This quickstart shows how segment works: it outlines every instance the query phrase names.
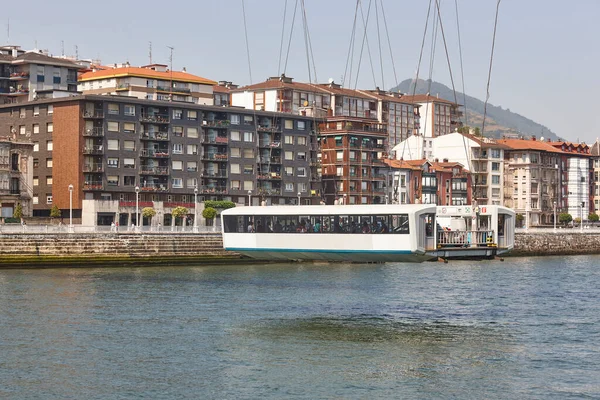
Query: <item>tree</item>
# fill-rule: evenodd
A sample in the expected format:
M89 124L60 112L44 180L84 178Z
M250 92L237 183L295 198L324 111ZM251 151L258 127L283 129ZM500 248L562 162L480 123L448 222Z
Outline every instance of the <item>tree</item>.
M560 223L564 224L565 226L573 220L572 216L568 213L560 213L559 215L559 219Z
M19 219L23 217L23 212L21 203L17 203L16 207L14 211L13 216L15 218L19 218Z
M481 136L481 132L479 127L475 127L474 130L474 135L477 136Z
M217 213L216 209L211 207L207 207L202 211L202 215L207 221L207 225L211 226L212 224L213 226L213 219L216 217Z
M188 214L188 210L186 207L178 206L179 207L175 207L172 211L171 214L173 218L178 219L183 217Z
M517 214L516 216L516 220L519 226L522 227L524 219L524 216L521 214Z
M142 210L142 216L150 220L156 215L156 211L151 207L144 207Z
M591 222L598 222L600 220L600 216L598 214L594 213L590 213L588 217L588 220Z
M61 217L61 211L56 204L54 205L53 205L50 211L50 217L54 218L58 218Z

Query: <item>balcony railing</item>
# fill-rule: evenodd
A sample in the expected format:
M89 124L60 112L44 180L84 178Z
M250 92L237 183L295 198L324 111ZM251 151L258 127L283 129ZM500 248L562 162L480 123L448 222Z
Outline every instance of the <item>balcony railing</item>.
M281 195L281 189L273 188L258 188L258 190L259 194L264 195L271 195L269 196L276 195Z
M92 173L101 173L104 171L104 167L103 164L84 164L83 167L83 172Z
M104 114L103 110L94 110L92 111L84 110L83 115L84 118L104 118Z
M103 154L104 152L104 147L101 145L96 145L92 146L85 146L83 150L83 154L92 155L96 155Z
M229 140L228 139L227 137L220 137L222 136L212 137L204 136L203 139L203 143L206 144L227 144Z
M206 154L202 155L202 160L206 160L223 161L227 161L228 159L228 154L222 153L218 153L214 154Z
M272 126L262 125L259 124L256 129L260 132L281 132L281 126L279 125Z
M202 124L203 126L208 127L218 127L216 128L223 127L227 127L231 124L229 120L204 120Z
M85 191L89 191L104 190L104 185L102 181L86 181L83 186L83 190Z
M161 86L157 86L156 89L156 90L161 92L178 93L184 93L188 94L192 92L191 91L189 88L185 88L173 87L173 88Z
M265 174L259 174L257 177L257 179L262 180L281 180L281 175L278 173L269 173Z
M169 115L167 114L160 114L146 115L142 114L141 116L140 114L140 122L145 123L167 124L169 124L170 120Z
M10 74L10 80L21 80L28 79L30 75L28 72L14 72Z
M202 177L207 178L227 178L228 176L227 171L203 171L201 174Z
M104 129L101 127L94 127L92 128L88 128L83 130L83 136L86 137L103 137L104 135Z
M281 146L281 142L279 141L267 141L269 140L261 141L263 140L259 141L259 147L268 148L280 148Z
M260 163L265 164L281 164L281 157L277 156L272 156L274 157L260 157Z
M147 131L140 133L140 139L143 140L163 141L167 141L169 140L169 136L167 132L150 132Z
M140 152L140 157L161 158L165 158L169 157L169 153L168 149L141 149Z
M155 167L141 166L140 169L140 174L145 175L168 175L169 172L168 167Z
M164 192L168 191L168 186L165 182L165 184L147 184L140 186L140 190L143 192Z
M203 187L199 188L199 193L206 194L227 194L227 188L222 186L217 186L213 187Z

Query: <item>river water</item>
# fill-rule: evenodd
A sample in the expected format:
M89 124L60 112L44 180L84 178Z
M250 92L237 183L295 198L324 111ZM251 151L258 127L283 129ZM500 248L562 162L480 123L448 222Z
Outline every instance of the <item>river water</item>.
M119 399L152 398L226 399L335 398L543 399L600 398L600 256L513 258L501 261L406 264L300 264L88 269L0 270L0 399Z

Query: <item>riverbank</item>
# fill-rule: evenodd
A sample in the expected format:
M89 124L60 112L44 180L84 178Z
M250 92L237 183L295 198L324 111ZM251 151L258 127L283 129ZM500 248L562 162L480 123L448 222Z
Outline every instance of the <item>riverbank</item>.
M0 235L0 268L26 268L107 266L164 265L242 263L258 262L234 252L225 251L222 246L222 237L220 233L203 233L199 234L185 233L109 233L71 234L62 233L56 234L22 233ZM586 254L600 254L600 231L587 231L561 230L556 233L551 231L519 232L515 234L515 248L509 256L577 255Z

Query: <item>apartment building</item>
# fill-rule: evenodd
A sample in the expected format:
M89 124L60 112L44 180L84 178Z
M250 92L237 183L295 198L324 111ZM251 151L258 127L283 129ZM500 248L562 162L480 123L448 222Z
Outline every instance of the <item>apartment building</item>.
M404 95L406 100L419 105L421 119L418 132L422 137L429 138L433 138L449 134L453 132L463 125L461 121L463 113L460 109L460 105L454 102L446 100L437 96L433 96L425 94L417 95Z
M21 103L38 99L65 97L77 94L77 74L81 66L65 58L53 57L46 53L38 50L26 51L17 46L2 46L0 50L0 104L13 103Z
M217 82L188 73L185 69L181 71L169 70L167 65L159 64L153 64L140 67L134 67L127 63L123 64L116 64L106 67L96 67L80 75L79 80L79 90L85 94L108 94L150 100L185 102L197 104L213 105L213 87Z
M114 220L125 226L136 220L133 216L136 198L142 206L159 207L165 225L170 224L170 209L178 204L194 207L194 189L198 189L198 200L223 199L239 203L296 204L299 200L304 203L317 203L321 200L320 185L316 179L318 172L315 164L317 141L312 119L307 117L186 103L153 101L119 96L82 95L75 97L0 106L0 132L15 131L16 137L27 137L29 131L33 145L33 215L48 216L53 203L63 210L69 209L69 185L73 185L74 218L108 226ZM92 216L82 210L83 200L94 200Z
M24 216L32 216L32 198L33 194L32 187L33 183L32 178L33 161L31 156L33 148L33 144L27 138L20 138L13 134L9 136L4 136L2 131L0 134L0 196L1 218L9 218L13 216L18 204L22 206L22 212Z
M590 181L591 191L590 212L600 214L600 139L597 139L595 143L590 147L591 163L591 183Z

